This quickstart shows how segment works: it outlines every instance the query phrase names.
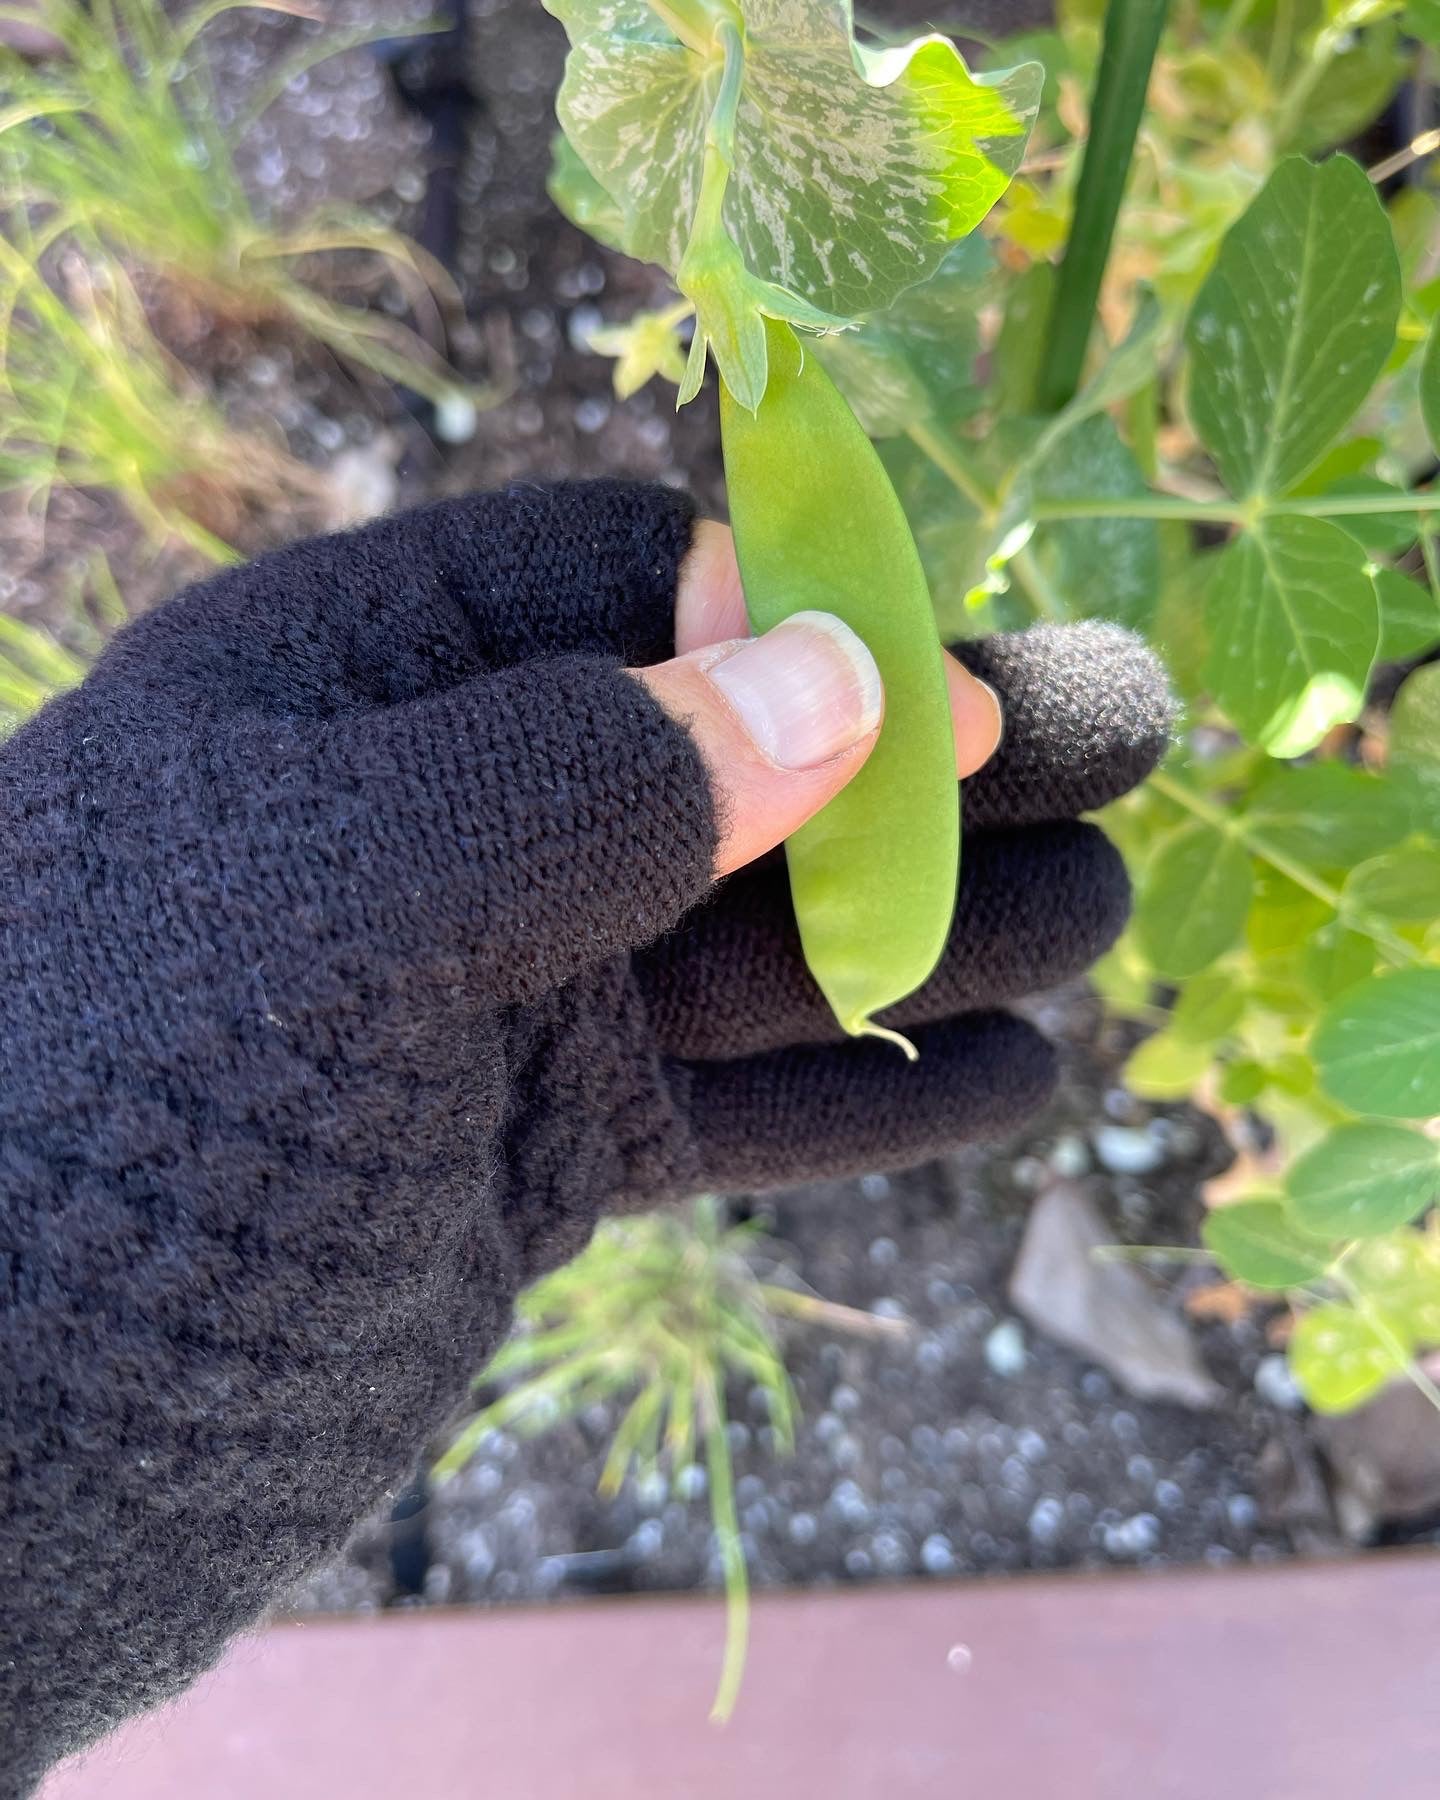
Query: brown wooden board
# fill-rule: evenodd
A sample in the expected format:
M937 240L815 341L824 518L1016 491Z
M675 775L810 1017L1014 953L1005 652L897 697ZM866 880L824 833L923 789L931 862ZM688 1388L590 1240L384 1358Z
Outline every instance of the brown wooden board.
M1224 1800L1433 1800L1440 1792L1440 1557L1395 1553L1352 1562L1231 1571L1049 1578L774 1596L757 1601L748 1676L738 1715L726 1729L706 1723L723 1622L718 1606L690 1598L611 1601L536 1610L439 1610L281 1625L241 1644L196 1693L127 1730L51 1780L43 1800L678 1800Z

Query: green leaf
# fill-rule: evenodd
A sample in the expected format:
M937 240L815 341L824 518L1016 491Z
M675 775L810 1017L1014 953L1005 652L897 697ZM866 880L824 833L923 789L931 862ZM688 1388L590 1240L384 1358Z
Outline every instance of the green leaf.
M884 466L904 510L926 574L942 639L948 643L974 634L981 628L965 606L965 595L984 573L985 559L994 544L994 528L923 451L904 439L889 439L877 444Z
M1135 913L1134 930L1141 949L1159 973L1179 980L1199 973L1231 947L1241 934L1253 892L1253 872L1248 854L1234 838L1198 820L1179 829L1162 844L1147 869Z
M979 347L978 314L994 281L994 259L983 238L976 235L955 244L930 280L903 293L888 310L863 322L857 330L821 337L815 349L872 439L902 434L911 426L936 416L950 426L970 415L981 401L974 366Z
M1393 569L1379 568L1373 574L1380 616L1380 636L1377 658L1382 661L1403 661L1422 655L1440 643L1440 605L1430 588Z
M1345 869L1402 841L1411 828L1412 811L1409 799L1392 783L1337 762L1325 762L1297 768L1278 763L1270 764L1254 783L1241 815L1248 831L1278 853L1318 869ZM1437 727L1440 723L1440 697L1437 693Z
M1155 294L1143 285L1139 290L1134 316L1125 338L1110 350L1089 381L1051 418L1037 443L1036 456L1043 457L1059 440L1083 422L1126 399L1155 378L1158 346L1165 318Z
M1245 990L1232 968L1209 970L1186 983L1175 1004L1168 1029L1179 1039L1189 1043L1212 1046L1229 1035L1241 1019L1245 1006Z
M1381 20L1365 29L1348 31L1341 36L1332 59L1326 63L1284 147L1311 153L1353 140L1376 118L1405 77L1410 62L1399 42L1394 20Z
M1437 315L1428 336L1419 376L1419 393L1422 416L1432 447L1440 447L1440 315Z
M1415 1131L1398 1126L1365 1121L1339 1126L1304 1153L1290 1168L1286 1186L1294 1216L1305 1230L1330 1238L1372 1237L1388 1232L1418 1217L1433 1201L1440 1186L1440 1147Z
M1300 1316L1289 1345L1289 1362L1297 1384L1310 1406L1317 1412L1333 1414L1347 1412L1376 1394L1407 1367L1408 1357L1397 1354L1397 1349L1350 1306L1334 1303L1315 1307Z
M1212 1059L1210 1044L1182 1039L1172 1027L1153 1034L1139 1045L1124 1065L1123 1080L1126 1088L1141 1098L1155 1100L1177 1100L1189 1095L1210 1066Z
M1440 47L1440 0L1407 0L1402 16L1404 29L1408 34L1433 47Z
M1391 769L1408 773L1440 787L1440 664L1432 664L1417 670L1408 677L1397 695L1391 714L1389 748Z
M1419 534L1419 514L1381 510L1371 514L1344 514L1333 521L1359 542L1373 556L1395 556L1403 554L1417 541ZM1348 498L1372 497L1391 502L1406 491L1374 475L1356 474L1338 478L1320 491L1325 495Z
M1342 891L1347 902L1356 910L1403 922L1425 922L1440 916L1440 850L1432 847L1405 847L1360 864L1347 878Z
M1166 528L1161 527L1162 577L1156 610L1147 636L1161 657L1179 694L1189 701L1199 697L1203 687L1203 670L1210 654L1205 618L1205 594L1221 551L1196 552L1189 540L1189 527L1183 528L1185 535L1184 552L1177 556L1166 542Z
M1358 714L1379 638L1378 604L1363 550L1353 538L1327 521L1302 516L1262 516L1254 529L1239 536L1218 559L1208 592L1207 619L1212 643L1206 672L1215 697L1245 737L1277 757L1294 757L1314 747L1331 727Z
M557 132L552 141L552 163L546 189L559 210L575 225L602 244L620 251L625 250L625 222L620 207L590 172L563 132Z
M1359 1244L1345 1265L1349 1279L1406 1346L1440 1344L1440 1239L1430 1230L1403 1229Z
M1261 1290L1278 1290L1305 1285L1325 1275L1334 1256L1329 1247L1301 1231L1280 1201L1257 1198L1216 1208L1207 1214L1201 1231L1204 1245L1231 1276Z
M1324 451L1368 393L1393 344L1401 297L1398 261L1385 211L1363 170L1347 157L1336 156L1318 167L1296 157L1283 160L1224 240L1214 268L1197 296L1185 337L1193 360L1190 399L1193 423L1233 494L1282 495Z
M1381 973L1348 990L1327 1008L1319 1023L1312 1048L1324 1088L1337 1100L1354 1111L1389 1118L1426 1118L1440 1111L1440 969L1414 968Z
M847 319L878 311L937 268L950 243L979 224L1018 166L1043 80L1037 65L974 78L950 42L933 35L896 48L870 49L856 44L848 0L748 0L736 9L743 60L727 155L732 175L725 194L724 227L751 274ZM678 272L691 240L712 113L723 79L717 32L732 15L705 11L693 48L680 42L644 0L549 0L572 41L556 111L581 160L621 210L628 253Z
M1375 944L1369 936L1343 926L1337 919L1322 927L1310 937L1301 958L1302 976L1311 993L1323 1004L1373 974L1376 958Z
M1222 1099L1230 1105L1248 1106L1263 1092L1268 1082L1263 1065L1252 1059L1243 1058L1227 1065L1221 1078L1220 1091Z
M1005 416L1024 416L1036 410L1036 384L1045 342L1044 329L1052 302L1055 279L1054 264L1036 261L1012 283L1002 326L993 355L995 395L998 410Z
M1032 544L1034 556L1071 617L1103 616L1143 631L1154 613L1160 578L1160 543L1155 521L1111 517L1049 522L1037 527ZM1036 461L1029 473L1033 501L1136 498L1149 493L1149 487L1110 417L1099 411L1070 426Z
M1246 943L1257 959L1292 956L1295 947L1334 918L1334 909L1308 891L1281 875L1262 859L1256 867L1255 896L1246 926Z

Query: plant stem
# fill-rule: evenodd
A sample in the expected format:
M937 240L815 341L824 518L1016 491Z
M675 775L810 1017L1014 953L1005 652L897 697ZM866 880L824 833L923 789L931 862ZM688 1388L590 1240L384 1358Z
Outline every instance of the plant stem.
M1374 916L1351 906L1342 892L1299 861L1273 846L1263 833L1254 831L1242 817L1226 811L1161 769L1150 776L1149 784L1157 791L1215 829L1238 840L1251 853L1328 907L1347 923L1367 936L1392 960L1425 965L1424 954Z
M969 501L982 516L990 516L994 507L994 499L985 492L966 465L962 452L944 428L932 422L909 425L906 433L919 449L930 458L963 497Z
M1226 500L1198 501L1166 494L1150 494L1132 497L1038 501L1032 509L1032 516L1038 522L1101 518L1129 518L1241 524L1249 517L1250 509L1240 503Z
M1226 45L1248 22L1257 0L1231 0L1216 36L1215 45L1218 50Z
M720 1551L727 1604L727 1627L723 1666L711 1713L711 1720L721 1724L730 1718L738 1697L747 1654L749 1622L748 1580L735 1501L733 1471L724 1413L724 1400L717 1380L708 1395L705 1446L715 1536Z
M1121 499L1076 499L1038 502L1032 510L1036 522L1097 518L1146 518L1221 523L1248 524L1267 515L1325 518L1361 517L1376 514L1426 514L1440 512L1440 492L1370 496L1348 494L1284 497L1248 502L1221 500L1201 501L1160 493Z
M1032 609L1037 617L1047 622L1068 622L1070 618L1069 610L1040 567L1028 545L1016 553L1010 564L1011 571L1025 591L1032 604Z
M1037 383L1037 400L1043 412L1056 412L1073 397L1079 386L1114 228L1122 200L1153 63L1169 0L1108 0L1103 49L1091 105L1090 126L1077 192L1073 221L1056 284Z
M705 4L705 0L647 0L650 8L686 47L702 56L709 54L714 44L716 27L720 20L729 16L728 12Z
M1434 535L1427 527L1420 532L1420 544L1427 578L1433 598L1440 604L1440 564L1437 559Z

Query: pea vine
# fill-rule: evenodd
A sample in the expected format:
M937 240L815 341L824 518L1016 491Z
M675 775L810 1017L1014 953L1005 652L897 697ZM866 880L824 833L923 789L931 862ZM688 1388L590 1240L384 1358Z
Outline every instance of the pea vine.
M1298 1383L1316 1408L1343 1411L1403 1375L1440 1401L1423 1359L1440 1341L1440 663L1440 493L1431 484L1440 439L1440 208L1425 180L1383 188L1440 149L1434 132L1369 171L1332 147L1352 139L1440 42L1435 0L1207 6L1189 0L1065 0L1055 29L989 47L977 72L936 35L900 47L859 41L840 0L555 0L572 42L551 191L570 216L604 241L670 271L678 297L598 336L624 394L659 375L693 398L712 358L728 401L765 422L774 322L799 332L874 444L917 546L942 634L951 638L1043 620L1112 619L1144 633L1165 658L1186 713L1174 754L1142 791L1106 814L1137 885L1134 925L1098 973L1109 1006L1149 1028L1126 1067L1132 1088L1153 1099L1197 1098L1232 1130L1248 1186L1207 1216L1205 1246L1235 1280L1289 1298L1289 1351Z

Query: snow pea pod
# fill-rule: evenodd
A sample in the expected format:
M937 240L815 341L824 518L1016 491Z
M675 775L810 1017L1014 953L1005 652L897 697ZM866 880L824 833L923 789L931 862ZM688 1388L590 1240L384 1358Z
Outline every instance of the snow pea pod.
M960 804L948 694L930 595L909 526L883 466L843 397L787 324L767 319L769 374L761 404L752 415L721 386L722 438L735 547L751 625L760 634L800 609L820 609L837 615L868 644L885 682L886 711L878 742L860 772L786 844L792 897L807 965L846 1032L888 1038L914 1057L909 1040L874 1023L873 1014L913 993L931 974L946 942L954 907L960 852Z

